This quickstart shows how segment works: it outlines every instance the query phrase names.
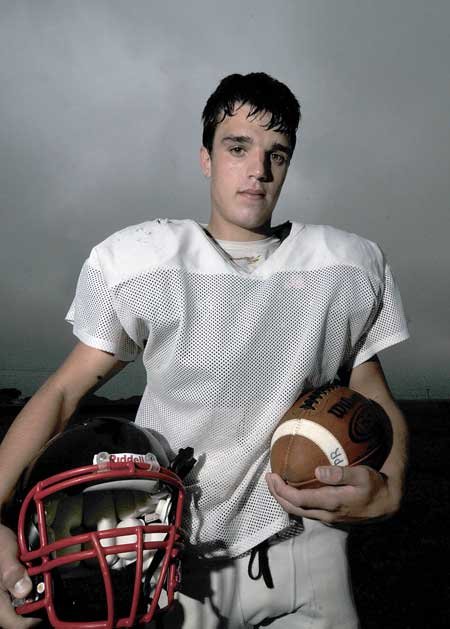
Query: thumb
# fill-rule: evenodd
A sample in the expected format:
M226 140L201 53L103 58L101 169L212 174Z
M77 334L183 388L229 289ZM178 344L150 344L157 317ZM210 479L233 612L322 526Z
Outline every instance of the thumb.
M342 466L320 466L315 469L315 475L318 480L323 483L331 485L339 485L348 484L347 476L346 472L346 468Z
M32 582L25 569L22 565L16 562L15 565L7 566L3 573L3 577L2 580L4 588L8 590L14 598L19 599L26 598L32 588Z
M0 579L3 589L7 590L16 598L23 598L27 596L32 588L32 583L24 566L17 560L17 544L15 535L11 530L0 524Z

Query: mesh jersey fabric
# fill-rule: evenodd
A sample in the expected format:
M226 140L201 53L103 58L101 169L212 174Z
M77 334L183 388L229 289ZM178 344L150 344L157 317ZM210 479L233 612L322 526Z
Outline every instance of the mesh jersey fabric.
M136 419L138 424L157 430L175 450L192 444L198 462L186 480L189 502L189 515L185 525L191 540L203 554L237 556L292 524L289 516L270 495L264 477L269 468L269 444L278 420L304 390L332 381L341 365L356 366L383 349L409 337L399 291L380 248L375 243L332 227L289 222L275 229L276 234L291 230L277 250L251 273L239 268L195 220L156 219L117 232L95 247L81 270L73 303L66 318L73 326L74 334L86 344L115 354L119 360L133 361L141 352L148 379Z

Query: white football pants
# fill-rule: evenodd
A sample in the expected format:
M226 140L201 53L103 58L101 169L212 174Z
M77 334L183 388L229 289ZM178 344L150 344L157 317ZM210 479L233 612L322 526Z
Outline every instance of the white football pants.
M255 581L250 578L248 572L250 556L246 555L237 559L219 562L188 560L183 563L183 584L173 608L161 619L149 626L156 629L247 629L260 626L278 629L357 629L359 625L352 594L346 552L347 532L310 520L304 520L305 531L297 535L270 545L267 550L268 563L274 588L268 588L262 576ZM255 561L257 571L258 557Z

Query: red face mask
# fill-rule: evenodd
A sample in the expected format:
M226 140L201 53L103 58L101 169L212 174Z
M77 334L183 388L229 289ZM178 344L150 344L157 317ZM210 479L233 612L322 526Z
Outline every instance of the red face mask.
M56 437L26 472L16 499L19 554L33 582L33 590L26 599L14 601L17 613L33 617L47 618L52 626L59 629L109 629L150 622L153 617L171 604L180 580L181 523L185 491L182 480L169 466L167 455L155 435L126 420L101 418L89 421L68 430ZM191 456L189 465L180 465L186 473L194 462ZM72 468L73 459L79 460L83 464Z

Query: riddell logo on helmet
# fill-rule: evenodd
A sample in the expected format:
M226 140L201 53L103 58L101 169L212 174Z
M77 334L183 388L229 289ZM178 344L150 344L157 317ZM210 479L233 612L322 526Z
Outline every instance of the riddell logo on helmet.
M124 463L132 461L138 463L147 463L145 455L141 454L129 453L117 453L107 455L107 460L111 462L120 463ZM102 462L106 457L102 456L102 454L95 454L93 462L94 464L98 464Z
M140 462L144 463L145 461L145 456L143 455L134 454L126 453L123 453L119 454L111 454L109 459L113 462L130 462L128 461Z

